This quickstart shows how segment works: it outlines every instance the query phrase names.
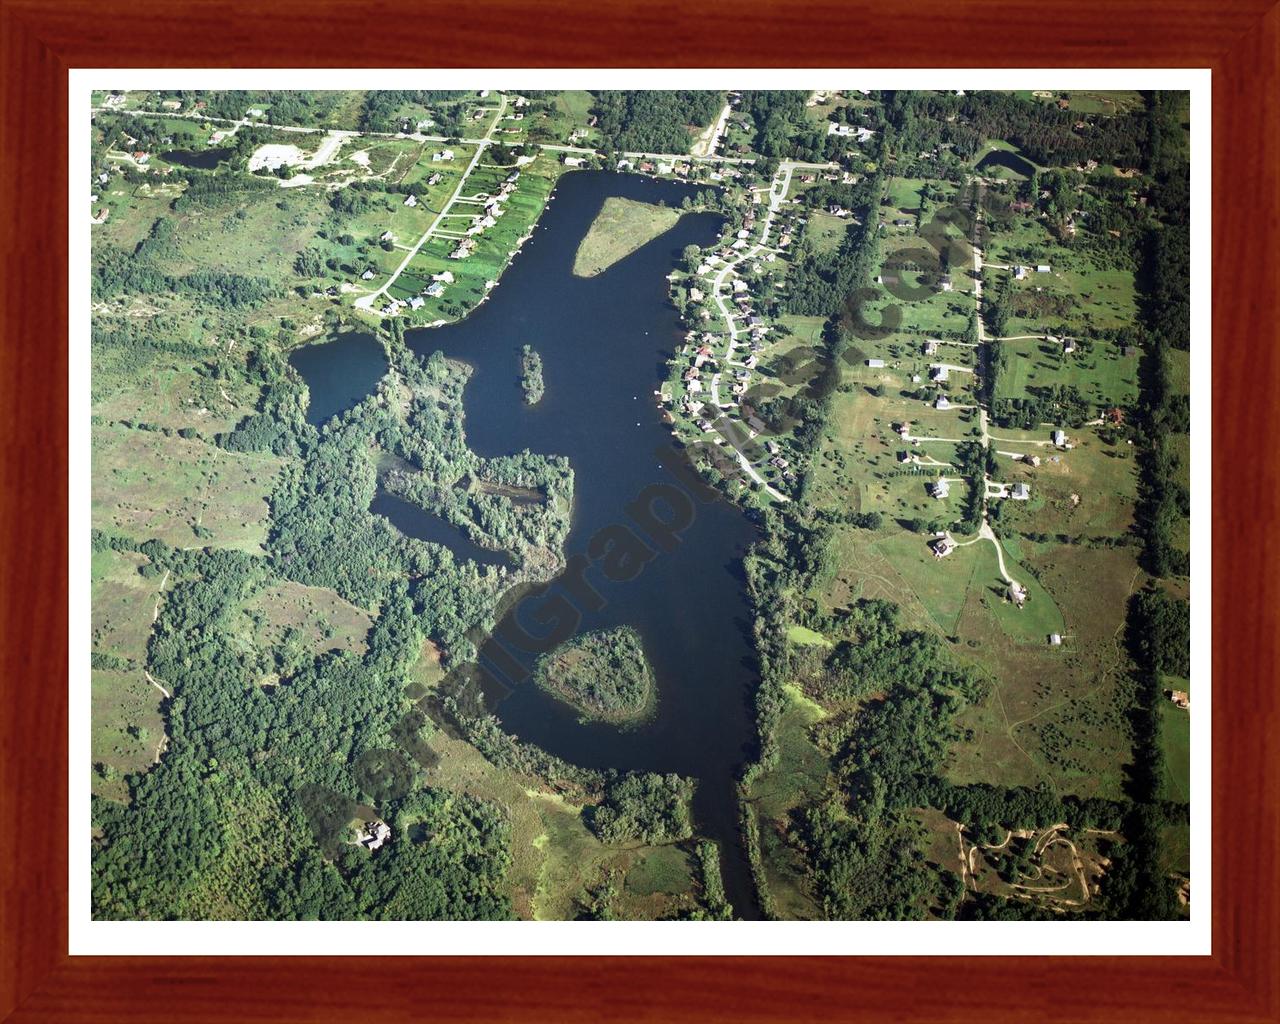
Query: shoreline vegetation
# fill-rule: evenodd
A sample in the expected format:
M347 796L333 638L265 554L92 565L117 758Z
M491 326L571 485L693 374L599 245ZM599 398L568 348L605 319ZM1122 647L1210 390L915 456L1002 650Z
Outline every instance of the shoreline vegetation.
M571 639L538 660L534 677L535 683L543 691L574 708L582 721L598 721L630 729L651 718L656 708L657 691L654 673L644 653L639 634L629 626L591 632Z
M670 229L679 219L682 213L680 209L646 203L617 196L606 199L575 254L573 274L580 277L595 277Z
M520 382L526 404L535 405L543 398L545 391L542 360L540 354L526 343L521 350L521 378Z

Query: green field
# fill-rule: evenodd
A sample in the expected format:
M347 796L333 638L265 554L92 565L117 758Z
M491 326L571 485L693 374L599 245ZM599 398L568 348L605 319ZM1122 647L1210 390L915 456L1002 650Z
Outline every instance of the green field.
M819 211L809 214L806 236L811 243L815 252L828 253L837 249L847 233L850 223L848 219L841 218Z
M573 274L588 278L597 275L671 228L680 217L680 210L635 201L619 197L608 197L579 246L573 264Z
M828 758L816 745L812 737L813 727L825 718L825 712L792 684L785 687L787 704L779 720L776 732L779 756L775 766L759 775L747 795L757 815L762 859L769 892L781 919L813 919L821 915L805 887L804 872L798 853L785 839L791 813L797 806L817 800L826 791L829 766Z

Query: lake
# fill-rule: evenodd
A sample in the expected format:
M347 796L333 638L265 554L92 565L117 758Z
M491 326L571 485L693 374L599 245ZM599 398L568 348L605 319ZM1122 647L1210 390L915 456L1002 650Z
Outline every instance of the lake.
M670 230L594 278L578 278L570 272L577 247L607 196L678 205L692 186L604 172L571 172L562 177L535 232L488 300L459 324L406 332L406 342L423 358L437 350L474 368L464 392L467 439L471 448L487 458L524 450L568 457L575 473L574 511L565 555L587 562L583 577L602 599L574 598L573 632L630 625L640 633L660 690L655 717L633 731L579 722L575 712L522 679L512 664L530 668L538 654L496 640L524 623L535 636L546 632L532 625L539 611L564 605L569 581L562 578L512 608L480 653L487 666L504 666L512 686L490 694L495 713L511 733L571 762L591 768L679 773L699 780L693 804L697 832L719 841L726 894L740 916L758 918L749 866L738 836L737 772L755 743L751 701L758 678L741 559L758 534L741 509L720 498L700 504L670 552L649 544L651 556L632 580L605 580L591 538L615 526L642 537L626 507L652 485L677 485L680 456L652 394L665 377L667 359L682 338L665 279L686 244L713 244L723 219L711 213L687 214ZM386 369L357 335L297 351L290 359L312 386L308 419L317 423L356 402ZM536 406L525 405L518 385L521 345L529 344L541 354L546 393ZM444 543L458 553L456 532Z

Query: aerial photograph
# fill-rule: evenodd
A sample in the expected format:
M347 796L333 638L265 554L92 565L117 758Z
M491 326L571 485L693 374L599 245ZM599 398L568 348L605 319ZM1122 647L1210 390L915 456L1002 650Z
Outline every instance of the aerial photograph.
M472 73L460 90L94 90L85 187L90 256L91 634L89 652L91 823L91 904L94 921L1190 921L1191 910L1190 93L1027 90L821 88L514 91Z

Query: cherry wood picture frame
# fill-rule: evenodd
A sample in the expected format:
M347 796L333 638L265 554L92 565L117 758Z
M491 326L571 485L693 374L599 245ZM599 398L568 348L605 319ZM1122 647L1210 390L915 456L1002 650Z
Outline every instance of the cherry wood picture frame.
M0 137L0 220L5 244L0 355L0 572L0 1019L17 1022L320 1021L359 1017L376 1020L959 1021L1008 1012L1023 1021L1280 1021L1280 920L1277 722L1278 578L1271 567L1280 487L1274 438L1280 425L1276 238L1279 219L1280 7L1267 0L1166 0L1162 2L951 0L691 4L657 0L488 0L451 6L308 1L0 0L3 133ZM67 69L109 67L1209 67L1213 76L1213 537L1213 953L1206 957L843 957L750 958L72 957L67 953L68 495Z

